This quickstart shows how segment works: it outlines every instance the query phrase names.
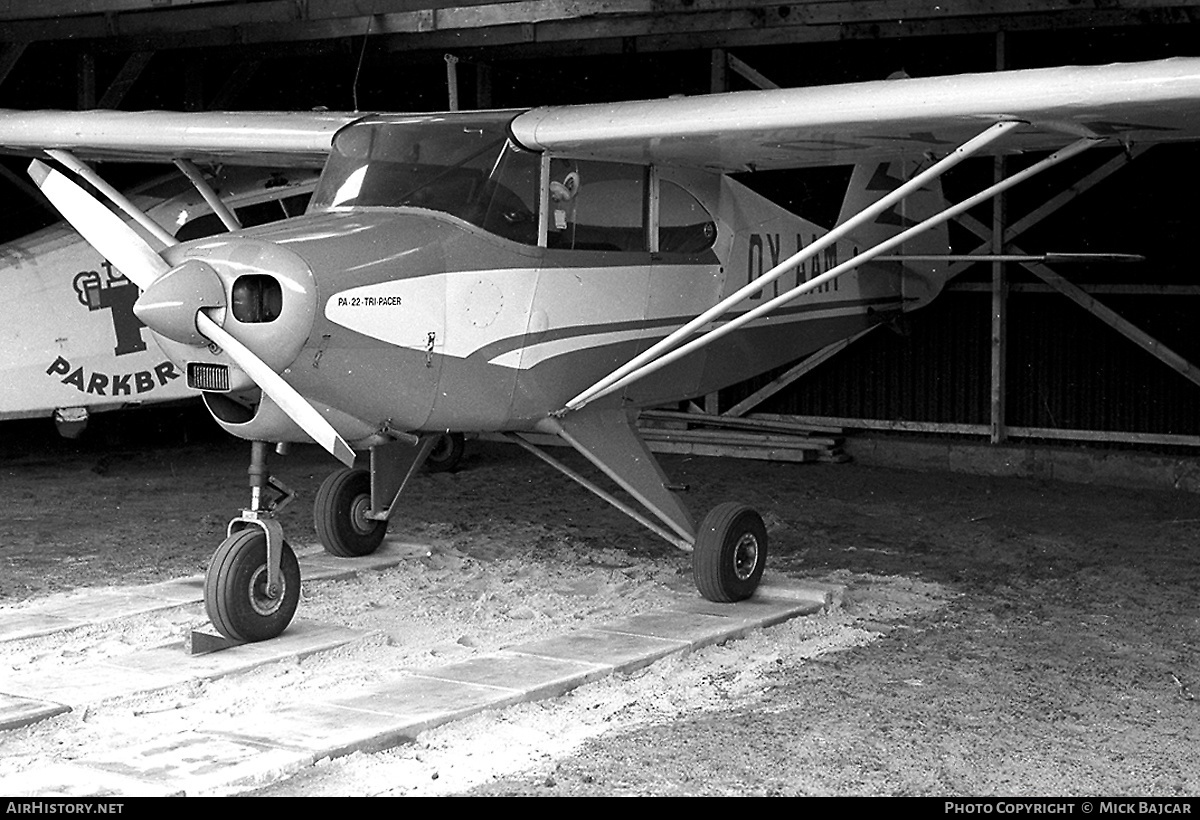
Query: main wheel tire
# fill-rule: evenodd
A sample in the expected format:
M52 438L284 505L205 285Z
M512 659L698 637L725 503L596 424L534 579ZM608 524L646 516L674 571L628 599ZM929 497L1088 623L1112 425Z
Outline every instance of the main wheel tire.
M223 635L233 640L248 642L261 641L276 637L284 631L293 618L300 596L300 570L296 556L288 544L284 541L281 559L282 588L276 597L267 593L267 536L259 527L250 527L233 534L220 545L212 557L205 579L205 604L208 615L215 628Z
M340 557L359 557L371 554L377 550L386 534L387 523L365 517L371 508L371 479L368 471L359 469L343 469L328 476L318 490L314 503L314 522L319 539L328 553Z
M452 470L461 462L465 449L465 436L461 433L447 433L440 436L428 455L425 462L426 469L430 472L447 472Z
M765 526L759 514L747 506L734 503L724 503L711 510L701 524L693 554L693 573L696 586L704 598L716 602L733 602L749 598L758 586L766 564L768 541Z

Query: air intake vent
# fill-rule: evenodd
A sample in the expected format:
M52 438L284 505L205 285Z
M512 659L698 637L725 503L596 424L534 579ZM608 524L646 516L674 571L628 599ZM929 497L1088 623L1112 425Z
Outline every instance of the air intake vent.
M189 387L205 391L228 392L230 388L229 370L227 365L219 364L188 362L187 367L187 383Z

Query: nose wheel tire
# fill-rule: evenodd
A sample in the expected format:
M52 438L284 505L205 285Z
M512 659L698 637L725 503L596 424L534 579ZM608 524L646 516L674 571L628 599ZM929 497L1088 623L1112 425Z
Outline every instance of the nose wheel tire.
M343 469L328 476L318 490L314 503L314 522L319 539L328 553L340 557L360 557L375 553L386 534L387 522L365 517L371 508L371 479L368 471L359 469Z
M693 553L693 575L697 587L703 597L713 602L734 602L749 598L758 586L766 563L768 542L765 526L759 514L747 506L734 503L724 503L714 508L701 523Z
M461 433L447 433L440 436L426 458L425 465L426 470L434 473L452 471L460 462L465 452L465 436Z
M267 640L281 634L293 618L300 596L300 570L295 554L287 543L283 543L281 562L282 588L273 595L267 585L267 542L265 533L256 526L234 533L221 544L213 555L205 579L205 602L207 613L214 627L223 635L232 640L250 642Z

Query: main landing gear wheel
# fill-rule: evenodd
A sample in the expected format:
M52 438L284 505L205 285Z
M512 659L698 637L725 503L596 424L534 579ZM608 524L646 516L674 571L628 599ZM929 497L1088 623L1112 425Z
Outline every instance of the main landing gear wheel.
M462 458L465 450L465 436L461 433L446 433L439 437L426 458L425 467L430 472L447 472L452 470L458 465Z
M360 469L343 469L328 476L318 490L314 503L314 518L317 534L326 551L338 557L360 557L375 553L386 534L387 522L365 517L371 508L371 479L368 471Z
M236 532L224 541L213 555L205 580L205 602L207 613L212 623L221 634L233 640L248 642L262 641L278 636L289 624L296 610L300 595L300 569L294 553L285 541L282 546L281 565L282 588L273 596L267 588L267 541L265 532L256 526Z
M749 598L758 586L766 563L768 542L765 526L759 514L747 506L734 503L724 503L714 508L705 518L701 524L693 552L693 573L696 586L704 598L716 602L734 602Z

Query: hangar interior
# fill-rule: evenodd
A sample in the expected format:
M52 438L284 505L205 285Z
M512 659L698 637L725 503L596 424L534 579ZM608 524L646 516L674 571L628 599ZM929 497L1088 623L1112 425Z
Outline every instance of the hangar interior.
M876 80L898 71L917 76L1200 55L1200 3L1165 0L998 0L937 4L907 0L512 0L239 0L39 0L0 7L0 108L84 109L425 111L611 101L730 90ZM814 426L908 432L989 441L1069 442L1191 454L1200 446L1200 340L1191 321L1200 298L1189 241L1195 211L1190 194L1200 188L1200 147L1188 145L1089 153L955 221L950 234L953 253L1132 253L1141 259L1116 263L958 263L958 276L931 306L765 376L694 402L712 414L771 414ZM848 172L836 169L763 175L744 180L821 225L833 224ZM24 162L9 157L0 164L4 241L54 219L24 175ZM1031 159L971 160L945 180L949 199L989 184L1002 162L1014 168ZM114 181L134 172L115 167Z

